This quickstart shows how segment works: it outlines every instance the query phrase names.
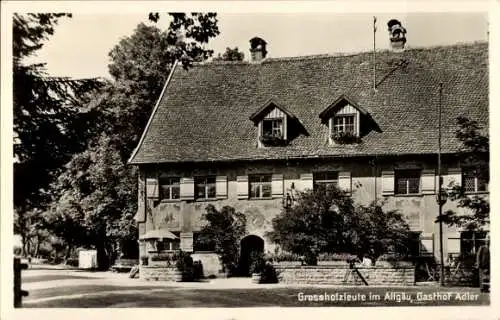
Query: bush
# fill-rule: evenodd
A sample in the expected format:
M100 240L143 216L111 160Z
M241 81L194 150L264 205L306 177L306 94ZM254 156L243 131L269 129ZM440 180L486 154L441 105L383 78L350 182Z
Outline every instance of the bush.
M345 262L357 259L357 256L352 254L346 253L320 253L318 256L318 261L345 261Z
M250 272L253 273L262 273L264 270L265 262L263 253L259 252L252 252L252 253L250 257Z
M182 272L182 281L197 281L203 278L203 267L201 261L194 262L190 254L182 251L178 251L174 256L175 264L177 271Z
M277 283L278 281L278 276L276 270L271 261L266 261L268 262L265 262L262 269L260 283Z
M281 253L267 256L271 259L277 262L300 261L301 261L302 257L298 254L287 252L281 252Z
M78 258L70 258L66 260L65 263L67 265L75 267L78 267L79 263L79 262Z

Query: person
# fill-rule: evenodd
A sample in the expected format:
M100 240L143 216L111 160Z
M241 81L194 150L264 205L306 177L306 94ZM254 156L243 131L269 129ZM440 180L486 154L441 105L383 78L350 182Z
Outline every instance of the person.
M484 246L483 244L479 249L478 248L476 265L478 269L479 273L479 284L481 292L489 292L489 288L490 266L490 262L489 239L489 235L487 235Z

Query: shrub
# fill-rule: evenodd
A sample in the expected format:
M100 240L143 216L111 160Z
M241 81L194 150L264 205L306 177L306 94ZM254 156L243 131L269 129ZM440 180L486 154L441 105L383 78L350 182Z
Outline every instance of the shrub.
M253 273L261 273L264 271L264 267L265 263L264 256L262 253L258 252L252 252L251 256L250 257L251 264L250 265L250 272Z
M349 261L357 259L357 256L352 254L346 253L320 253L318 256L318 261Z
M281 253L267 256L271 259L277 262L300 261L301 261L302 258L301 255L295 253L285 252L281 252Z
M339 132L337 133L333 133L331 137L333 141L337 144L345 144L360 143L361 141L360 137L352 133L348 132Z
M268 261L263 264L262 272L261 270L261 276L260 283L277 283L278 281L278 276L276 270L271 261Z
M182 272L182 281L195 281L199 280L203 278L203 267L201 261L194 262L190 254L182 251L178 251L173 257L177 271Z

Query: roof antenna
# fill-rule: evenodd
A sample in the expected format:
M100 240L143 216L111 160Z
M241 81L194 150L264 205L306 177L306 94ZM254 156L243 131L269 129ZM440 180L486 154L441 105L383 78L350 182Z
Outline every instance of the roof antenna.
M375 93L377 91L376 86L376 34L377 28L376 23L377 19L376 16L373 16L373 64L373 89Z

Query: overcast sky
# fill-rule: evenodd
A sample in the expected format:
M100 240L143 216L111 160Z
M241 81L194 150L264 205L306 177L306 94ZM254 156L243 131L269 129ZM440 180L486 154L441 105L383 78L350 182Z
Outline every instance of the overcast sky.
M345 52L353 52L373 50L373 14L343 14L329 13L321 14L301 13L297 14L255 13L245 14L223 13L218 15L221 34L207 45L214 50L216 54L224 51L226 47L238 47L249 58L249 39L256 35L268 41L268 57L276 57ZM138 23L143 22L148 23L147 13L114 15L106 14L74 14L72 19L65 19L56 27L56 31L40 52L37 60L47 63L48 72L53 75L81 78L98 76L109 77L107 66L109 62L108 53L121 37L131 35ZM486 13L462 13L406 13L377 14L377 24L376 45L378 50L387 49L389 45L387 26L387 21L393 18L399 19L407 29L407 47L417 47L478 41L485 41L487 37L488 22ZM169 24L164 15L158 26L164 30Z

